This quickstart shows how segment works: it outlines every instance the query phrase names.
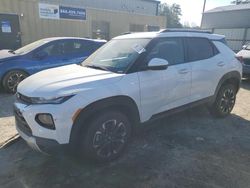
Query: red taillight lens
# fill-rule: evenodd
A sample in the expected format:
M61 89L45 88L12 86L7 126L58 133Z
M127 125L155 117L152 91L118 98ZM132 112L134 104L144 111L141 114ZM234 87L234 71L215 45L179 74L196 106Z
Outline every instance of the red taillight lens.
M236 58L239 62L243 64L244 61L242 56L236 56Z

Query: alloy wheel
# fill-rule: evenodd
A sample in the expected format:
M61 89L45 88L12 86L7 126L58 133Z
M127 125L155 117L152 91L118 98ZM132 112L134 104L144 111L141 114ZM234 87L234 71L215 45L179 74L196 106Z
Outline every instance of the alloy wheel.
M234 106L235 102L235 97L236 99L233 89L228 88L228 89L225 90L221 98L220 105L220 109L222 113L226 114L231 112Z
M7 82L7 86L10 91L15 92L19 83L27 77L23 74L24 73L18 72L11 74L8 79Z
M125 145L126 141L127 134L127 130L125 125L124 122L116 120L117 119L113 119L107 121L103 123L95 133L93 140L93 147L95 150L96 154L100 157L105 158L109 158L113 156L111 155L115 155L121 151Z

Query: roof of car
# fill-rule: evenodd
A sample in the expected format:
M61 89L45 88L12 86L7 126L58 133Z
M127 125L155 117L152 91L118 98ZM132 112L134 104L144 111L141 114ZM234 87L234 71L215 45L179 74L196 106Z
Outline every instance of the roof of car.
M202 30L183 29L165 29L157 32L144 32L130 33L126 33L122 35L116 37L113 39L120 39L139 38L148 38L167 37L201 37L210 39L215 40L219 40L223 38L225 38L225 36L216 34L212 34L211 32Z
M45 38L40 40L50 41L63 40L67 39L66 40L72 39L79 40L86 40L98 42L108 42L106 40L96 39L83 38L75 37L51 37L49 38Z

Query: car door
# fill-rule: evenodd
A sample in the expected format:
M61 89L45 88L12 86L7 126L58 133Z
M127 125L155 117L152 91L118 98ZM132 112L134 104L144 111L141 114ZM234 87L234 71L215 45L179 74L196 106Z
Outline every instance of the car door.
M203 99L213 95L218 83L220 79L223 75L225 71L226 62L224 62L222 58L220 58L221 54L219 53L217 49L211 41L206 38L195 37L186 38L188 61L190 62L192 69L192 81L191 92L192 100L195 101Z
M144 119L149 119L153 115L185 104L189 101L191 84L191 67L189 63L185 63L185 52L182 38L169 38L158 38L152 42L152 46L146 56L145 61L147 63L154 58L159 58L167 60L170 64L166 70L150 70L142 71L138 72L139 82L140 80L141 98L141 103Z
M82 61L86 59L87 55L86 56L84 49L83 51L84 42L80 40L75 40L71 39L69 40L65 40L63 44L63 65L74 64L78 64L82 62Z

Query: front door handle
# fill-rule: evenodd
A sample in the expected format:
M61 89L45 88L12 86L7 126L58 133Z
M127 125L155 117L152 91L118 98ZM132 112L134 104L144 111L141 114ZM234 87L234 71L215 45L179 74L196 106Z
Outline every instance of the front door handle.
M217 63L218 66L221 67L225 66L225 63L221 61L222 62Z
M189 72L188 69L181 69L180 71L179 69L179 74L187 74Z

